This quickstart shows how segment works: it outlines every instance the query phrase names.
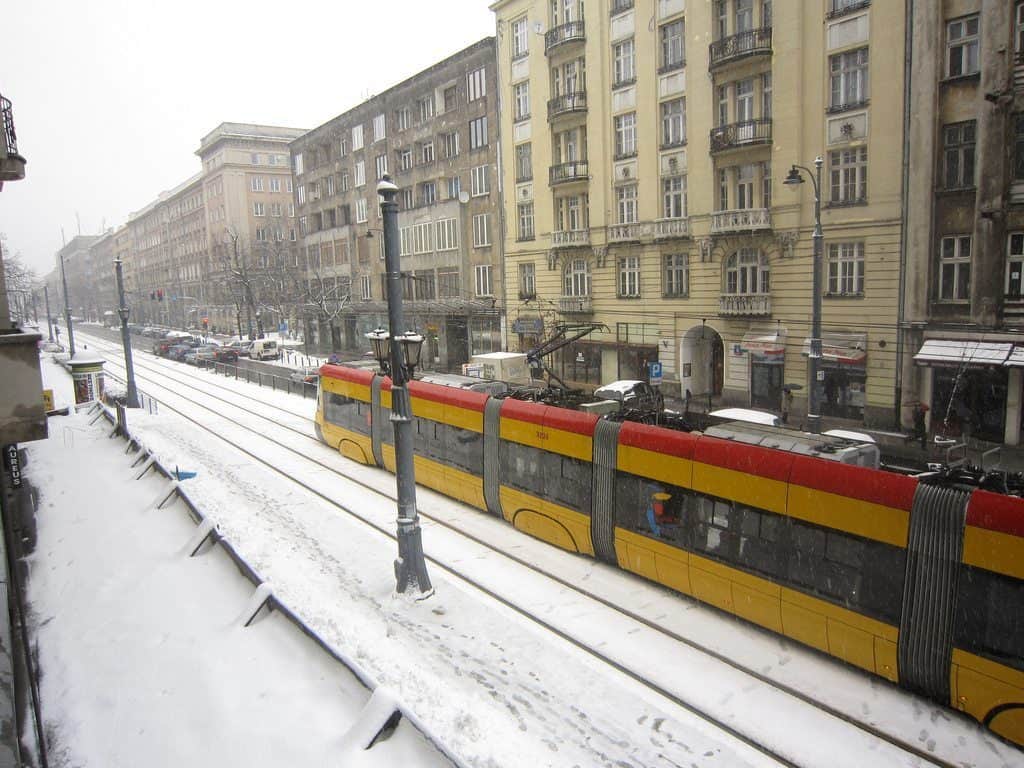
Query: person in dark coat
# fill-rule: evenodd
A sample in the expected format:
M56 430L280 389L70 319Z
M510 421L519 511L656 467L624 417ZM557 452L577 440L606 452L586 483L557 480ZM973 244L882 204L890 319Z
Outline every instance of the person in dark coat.
M926 440L927 436L926 423L926 414L929 409L927 405L919 402L915 407L913 416L915 437L920 440L922 450L926 449L927 445Z

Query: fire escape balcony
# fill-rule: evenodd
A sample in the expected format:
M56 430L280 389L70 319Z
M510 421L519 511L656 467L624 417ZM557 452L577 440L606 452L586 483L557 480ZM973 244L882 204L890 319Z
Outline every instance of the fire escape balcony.
M767 316L771 314L770 294L721 294L719 304L719 314L729 316Z
M24 179L26 160L18 154L16 136L13 118L12 105L10 100L0 96L0 135L0 189L5 181L16 181Z
M771 218L769 209L763 208L742 209L719 211L712 213L711 226L711 234L717 234L771 229Z
M745 31L724 38L714 42L710 45L709 70L713 70L730 62L753 55L772 55L772 30L770 26Z
M583 21L571 21L553 28L545 34L545 51L546 55L550 55L551 51L557 47L565 44L585 41L585 26Z
M752 120L747 120L716 127L710 130L710 148L711 154L727 150L772 143L772 120L768 118L759 118Z
M589 179L589 168L587 160L575 160L550 166L549 171L549 186L553 186L564 183L579 181L585 181Z
M558 96L548 101L547 107L548 113L548 120L552 121L563 115L573 113L585 113L587 110L587 104L586 91L577 91Z

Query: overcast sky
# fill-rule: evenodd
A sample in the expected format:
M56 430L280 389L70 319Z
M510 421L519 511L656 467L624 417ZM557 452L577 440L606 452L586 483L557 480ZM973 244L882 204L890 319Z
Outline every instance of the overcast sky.
M5 184L0 196L0 231L8 235L7 247L43 275L52 269L62 235L98 234L126 222L127 216L200 170L197 150L201 137L226 120L310 129L486 36L495 34L488 0L400 0L357 2L350 0L181 0L159 3L148 0L59 0L14 3L4 11L4 41L0 53L0 94L12 100L19 152L27 161L25 180Z

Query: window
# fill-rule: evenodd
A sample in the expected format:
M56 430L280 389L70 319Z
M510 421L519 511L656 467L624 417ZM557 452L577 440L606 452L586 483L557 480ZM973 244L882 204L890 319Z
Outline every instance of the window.
M489 166L483 165L471 168L471 195L475 197L489 194Z
M828 295L864 295L864 242L853 242L851 243L830 243L828 251Z
M1015 129L1014 146L1013 177L1017 180L1024 180L1024 114L1014 115Z
M455 176L448 179L448 199L457 199L461 191L461 182L460 177Z
M589 296L591 292L591 279L588 261L584 259L573 259L566 267L564 274L564 296Z
M966 188L975 186L975 170L974 166L975 150L975 121L968 121L959 123L947 125L943 127L944 161L943 183L946 189Z
M740 33L746 31L750 31L753 27L753 0L735 0L735 32Z
M621 224L635 223L637 220L637 184L618 186L616 189L617 213L617 222Z
M588 228L587 217L587 195L557 198L556 203L556 221L557 229L561 231L580 231Z
M493 296L492 283L491 265L478 265L474 267L476 296Z
M361 296L362 300L372 300L372 281L370 275L361 275L360 278Z
M433 163L435 158L434 153L434 147L433 142L425 142L420 145L420 162L423 164Z
M293 183L291 179L289 178L290 179L286 179L286 187L285 185L286 192L291 193L293 192Z
M347 136L341 136L339 142L339 157L343 157L347 155L349 151L349 142Z
M972 235L956 235L942 238L940 249L939 300L944 301L967 301L970 297L970 280Z
M849 204L866 202L867 196L867 147L862 147L831 152L829 156L831 194L830 203L835 204Z
M483 116L470 121L469 125L470 135L470 149L476 149L488 145L487 124L487 117Z
M662 148L682 145L686 142L685 125L685 98L678 98L661 104L662 142Z
M974 15L952 21L947 24L947 76L951 78L973 74L979 72L979 15Z
M1008 235L1007 260L1005 291L1007 298L1019 299L1024 298L1024 232L1016 232Z
M516 182L524 182L532 179L532 144L529 142L515 146L515 168Z
M436 222L436 246L438 251L456 250L459 246L459 241L458 220L455 218L441 219Z
M349 191L350 187L350 175L347 170L343 170L340 175L340 191L345 192Z
M517 240L522 241L533 240L535 236L534 233L534 206L532 202L527 203L522 203L517 205Z
M373 122L373 139L375 143L386 138L386 122L384 113L374 117Z
M772 183L771 174L771 161L763 161L761 165L762 193L762 208L771 208L772 193L771 192Z
M251 164L256 165L260 164L259 163L259 154L255 153L251 154Z
M253 215L257 217L265 216L265 208L264 203L260 202L253 202Z
M358 198L356 201L356 223L364 223L368 220L367 207L367 202L365 198Z
M740 80L735 83L735 120L737 123L748 122L754 119L754 80L749 78L748 79Z
M664 256L664 295L670 297L682 297L688 295L688 254L669 254Z
M687 201L686 177L681 175L666 177L662 179L663 204L663 218L669 219L686 217Z
M403 210L411 210L414 206L414 199L413 190L408 187L401 189L402 201L401 206Z
M269 208L271 216L276 217L281 217L282 213L282 207L281 203L271 203Z
M467 74L467 100L471 102L483 97L486 93L485 69L481 67Z
M519 264L518 269L519 299L525 299L536 297L535 278L535 265L532 262Z
M352 147L353 151L359 150L363 148L363 127L361 124L352 127Z
M460 274L457 267L442 267L437 270L438 286L439 298L457 298L460 294Z
M400 171L407 171L411 169L413 165L412 150L407 148L398 151L398 163Z
M755 207L754 194L754 188L755 166L752 164L745 164L736 167L736 209L750 209Z
M613 87L632 83L636 81L635 60L635 46L633 38L613 45Z
M295 217L295 207L293 203L289 203L288 210L288 215L291 219Z
M768 266L762 261L760 250L745 248L734 253L727 259L725 272L726 280L726 294L765 294L769 292L770 283Z
M528 17L524 16L511 22L511 36L512 40L511 47L512 56L513 60L525 57L528 53L528 41L529 37L528 24Z
M767 119L771 119L772 115L772 72L762 73L762 118Z
M395 111L394 118L395 130L400 131L407 130L411 123L411 112L408 107L404 107Z
M263 177L257 176L253 176L251 179L251 190L255 192L261 192L264 190L264 186Z
M868 99L868 50L867 47L830 56L830 84L831 88L830 109L837 110L866 103Z
M618 297L640 297L640 269L638 256L621 257L618 261Z
M366 182L365 179L365 163L362 159L356 162L354 169L354 183L356 188L364 186Z
M281 182L280 178L275 177L271 177L269 181L269 188L270 192L274 192L279 193L281 190Z
M457 87L453 85L444 89L442 94L444 110L446 112L453 111L457 106Z
M636 152L636 118L635 113L628 113L614 118L615 145L615 159L634 156Z
M454 131L443 134L443 147L446 158L453 158L459 156L459 135L458 131Z
M434 116L434 99L433 94L417 99L417 118L420 123L425 122Z
M257 242L265 242L268 240L267 233L267 228L256 228L255 233L255 238Z
M437 200L436 182L431 181L420 184L420 205L429 205L434 204Z
M473 243L474 247L483 247L491 245L490 234L490 213L477 214L473 216Z
M684 64L684 20L678 20L660 27L660 48L661 64L658 72L663 72L681 68Z
M375 157L376 173L376 177L378 180L382 179L388 173L387 154L382 154Z
M301 175L304 171L303 158L301 154L296 154L293 159L294 167L294 171L296 175Z
M529 88L529 80L513 85L514 122L517 122L528 119L530 115Z

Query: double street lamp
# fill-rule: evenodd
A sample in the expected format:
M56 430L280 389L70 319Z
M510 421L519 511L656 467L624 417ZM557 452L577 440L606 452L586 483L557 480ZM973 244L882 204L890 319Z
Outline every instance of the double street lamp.
M406 382L412 377L420 359L424 337L411 331L395 335L381 327L367 334L383 373L391 377L391 420L394 432L398 516L397 521L398 557L394 564L397 593L404 593L410 588L418 589L422 600L429 597L433 591L426 568L416 504L411 406ZM397 220L397 187L386 174L377 186L383 221L384 247L389 327L393 330L403 328L401 275L399 262L400 238Z
M812 293L812 318L810 348L808 357L810 382L807 420L809 432L820 433L821 423L819 379L823 378L820 366L822 355L821 322L821 293L823 236L821 224L821 171L823 163L823 157L819 156L814 160L815 172L802 165L793 164L783 183L787 185L798 185L805 182L800 170L804 171L811 180L814 192L814 212L815 228L812 236L813 248Z
M123 282L122 265L121 259L115 259L114 263L115 267L116 281L119 301L118 314L121 321L121 334L126 367L126 384L127 388L126 405L130 408L138 408L139 404L133 367L132 351L128 324L129 312L126 302Z

